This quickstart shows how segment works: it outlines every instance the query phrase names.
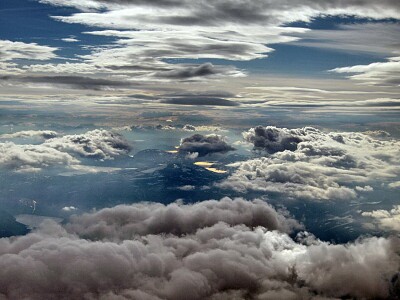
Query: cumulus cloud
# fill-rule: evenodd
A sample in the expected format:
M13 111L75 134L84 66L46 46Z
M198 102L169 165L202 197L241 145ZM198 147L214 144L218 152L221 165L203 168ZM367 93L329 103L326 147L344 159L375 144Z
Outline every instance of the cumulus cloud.
M195 134L191 136L182 139L179 146L178 150L181 152L188 152L193 153L197 152L200 156L204 156L208 154L215 153L223 153L236 150L226 142L226 138L223 136L215 134L204 135L200 134Z
M245 139L254 144L255 149L263 149L267 152L265 156L241 162L233 163L228 166L237 168L232 175L225 180L217 184L219 187L244 192L251 190L285 194L290 197L320 200L327 199L352 199L357 197L357 192L366 192L374 190L368 184L381 180L394 177L400 173L399 151L400 147L399 140L378 140L364 134L355 132L327 133L311 127L292 129L259 126L248 131L243 134Z
M251 129L247 132L243 132L243 136L246 141L253 143L255 148L265 150L270 153L274 153L280 151L289 150L293 150L297 149L297 145L301 140L296 132L291 133L291 131L285 128L282 129L271 126L264 127L262 126L258 126Z
M390 210L376 210L369 212L362 212L362 216L372 218L372 222L379 228L383 230L389 230L400 231L400 205L396 205Z
M78 299L84 297L89 299L187 299L188 293L192 299L242 299L246 298L263 299L336 299L340 297L365 298L388 298L392 292L395 283L390 282L397 274L400 260L398 255L399 243L398 238L368 238L344 245L334 245L316 240L309 244L298 243L284 233L293 222L279 214L265 202L257 200L249 202L239 199L224 198L220 201L213 200L191 205L173 204L166 206L161 204L120 206L74 217L65 226L49 221L43 222L40 228L25 236L0 240L0 296L7 299L29 298L34 299Z
M89 131L83 134L71 135L67 135L60 137L47 140L42 144L45 146L65 152L74 153L84 157L90 157L104 159L112 159L113 157L128 153L131 149L131 147L125 138L120 134L104 130L95 129L95 130Z
M182 81L218 78L222 76L244 76L243 72L232 66L205 63L194 65L173 61L173 59L220 59L236 61L245 61L266 57L274 50L267 45L300 41L302 38L311 39L339 40L343 43L334 43L335 46L345 44L345 48L368 49L381 53L384 46L373 47L358 39L354 47L355 36L371 37L371 32L378 33L383 25L373 24L362 30L358 27L349 25L334 32L319 32L316 37L312 35L314 31L304 28L286 26L293 22L309 22L321 15L343 16L348 15L363 18L380 20L389 18L400 19L399 5L392 0L373 3L368 0L355 0L343 2L338 0L324 1L265 1L261 0L240 2L233 0L195 2L186 0L178 1L150 1L56 0L41 0L42 3L59 6L74 7L82 11L52 18L63 22L83 24L89 27L98 27L102 30L84 32L88 34L113 37L117 41L102 47L92 47L90 53L79 56L80 63L70 60L65 63L35 64L28 66L2 65L10 72L27 72L28 76L24 80L30 80L34 83L56 80L39 73L46 70L60 75L56 82L67 88L77 88L78 84L64 83L75 79L62 77L80 70L76 77L94 72L102 75L103 80L116 81L117 76L144 81ZM378 38L374 45L388 45L388 49L394 49L397 35L396 24L392 24L385 27L390 34L377 34ZM117 82L100 83L100 88L122 86L125 82ZM96 79L81 78L89 82L81 86L93 88ZM329 42L323 43L307 42L313 46L330 47ZM61 40L68 42L76 42L76 37L68 37ZM310 34L303 37L304 32Z
M0 76L0 81L8 81L16 83L28 83L49 85L60 86L65 86L77 89L99 90L103 90L119 88L125 88L132 87L132 83L128 82L124 80L116 80L105 78L97 78L82 76L59 75L53 76L42 75L26 76L21 76L9 75L7 76Z
M57 137L58 133L54 131L48 130L27 130L25 131L21 131L13 133L0 135L0 138L7 139L20 138L37 137L35 136L41 137L45 139L49 139L52 138Z
M18 145L11 142L7 142L5 143L0 143L0 166L3 167L14 169L21 171L37 171L45 167L60 165L69 165L78 163L78 160L69 154L52 148L41 145Z
M342 67L331 70L332 72L344 74L354 74L349 76L349 79L372 85L395 86L400 86L400 57L392 57L387 60L389 61L381 62L377 62L366 65L358 65L347 67Z
M83 167L78 165L80 162L76 156L103 159L111 159L120 155L127 154L132 148L123 136L106 130L94 130L78 135L68 135L50 138L38 145L33 145L25 144L21 145L10 142L0 143L0 167L4 167L20 171L38 171L43 168L53 166L66 166L77 169ZM19 132L16 137L25 136L33 133L31 132ZM44 133L39 131L41 135Z

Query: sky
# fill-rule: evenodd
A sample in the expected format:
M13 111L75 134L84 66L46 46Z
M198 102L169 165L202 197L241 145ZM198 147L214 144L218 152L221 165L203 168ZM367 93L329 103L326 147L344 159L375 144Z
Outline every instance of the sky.
M0 299L79 299L146 300L207 299L400 299L400 2L396 0L200 0L0 0Z

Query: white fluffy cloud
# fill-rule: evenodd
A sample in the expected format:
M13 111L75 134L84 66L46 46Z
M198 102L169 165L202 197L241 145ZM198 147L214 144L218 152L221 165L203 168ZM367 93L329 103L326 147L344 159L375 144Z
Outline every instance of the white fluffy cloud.
M38 145L21 145L10 142L0 143L0 167L4 167L22 171L37 171L45 167L61 165L65 165L74 168L79 168L78 164L80 163L76 156L87 157L101 159L111 159L120 155L127 154L132 148L122 135L105 130L95 130L77 135L68 135L50 138ZM54 132L40 131L27 131L14 133L5 138L12 138L39 135L48 137L53 136Z
M192 153L197 153L201 156L204 156L208 154L215 153L223 153L236 150L226 142L226 138L223 136L215 134L204 135L200 134L195 134L189 137L185 138L181 140L178 150L181 152Z
M33 137L37 137L35 136L41 137L47 139L56 137L58 134L57 132L49 130L27 130L25 131L21 131L13 133L5 134L0 135L0 138L5 139L22 138Z
M5 143L0 143L0 167L4 167L22 171L37 171L44 167L60 165L66 165L77 164L79 161L68 153L62 152L52 148L41 145L18 145L11 142L7 142Z
M241 299L249 297L261 299L333 299L344 296L358 298L388 297L395 283L391 283L399 268L398 239L371 238L344 245L334 245L314 239L311 244L297 243L284 232L294 224L292 220L285 218L264 202L225 198L220 201L213 200L191 205L173 204L166 206L160 204L120 206L72 218L65 226L49 221L42 223L40 228L25 236L0 240L0 297L7 299L19 299L28 297L33 300L46 298L71 299L85 298L92 299L186 299L189 293L191 299Z
M362 216L372 218L372 220L373 224L374 224L381 229L385 230L389 230L400 231L400 206L396 205L390 210L376 210L369 212L362 212Z
M372 190L367 183L393 178L400 174L400 168L399 153L400 145L397 140L378 140L361 133L348 132L334 133L336 132L326 133L311 127L296 129L269 127L256 127L243 134L245 139L254 144L255 149L264 150L270 154L243 162L233 163L229 166L237 168L230 177L217 185L221 187L243 192L251 190L285 194L290 197L320 200L327 199L351 199L356 197L358 191L366 192Z

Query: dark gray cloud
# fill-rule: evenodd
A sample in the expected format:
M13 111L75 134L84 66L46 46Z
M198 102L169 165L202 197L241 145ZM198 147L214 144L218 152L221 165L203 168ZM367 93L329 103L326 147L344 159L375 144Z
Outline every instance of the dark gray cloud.
M162 71L156 72L153 76L160 78L174 79L181 80L190 80L198 78L199 79L203 77L218 76L224 76L232 74L235 70L234 68L230 67L219 66L215 66L211 63L205 63L200 65L181 65L172 70L168 71Z
M284 231L296 224L291 219L285 218L263 201L248 202L242 199L233 200L226 198L219 201L209 201L192 205L173 204L165 207L161 204L122 206L74 217L64 226L48 220L33 232L21 237L0 239L0 299L115 299L172 300L187 299L189 294L192 300L208 299L336 299L342 297L361 299L388 298L394 291L399 264L399 238L368 238L344 245L335 245L314 239L309 243L295 242Z
M182 139L179 148L178 148L180 152L188 152L193 153L197 152L200 156L204 156L208 154L215 153L223 153L235 150L232 146L227 143L225 137L220 135L212 134L208 135L196 134L192 135L192 136Z
M361 133L351 132L331 132L327 133L311 127L292 129L259 126L243 133L245 139L259 149L264 149L268 153L260 152L259 157L245 161L230 164L229 166L238 168L231 176L216 185L220 187L242 192L246 192L250 190L268 193L279 193L291 198L315 200L349 200L357 198L359 192L369 192L373 190L369 185L384 182L395 174L400 174L400 162L398 152L400 142L396 140L379 140Z
M50 138L45 141L41 144L17 144L10 142L0 143L0 166L19 171L37 171L43 168L54 166L78 166L80 162L76 156L100 159L112 159L117 156L127 154L132 149L128 142L122 135L105 130L93 130L82 134L74 135L68 135Z

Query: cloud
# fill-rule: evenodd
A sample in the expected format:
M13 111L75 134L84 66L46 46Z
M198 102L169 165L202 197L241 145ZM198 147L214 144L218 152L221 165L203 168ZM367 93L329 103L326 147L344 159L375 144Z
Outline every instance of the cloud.
M196 152L199 153L199 156L204 156L208 154L215 153L223 153L235 150L235 149L227 143L225 137L220 135L212 134L207 135L195 134L191 136L182 139L179 146L178 150L181 152L187 152L192 153Z
M124 137L116 133L105 130L96 130L98 129L77 135L68 135L50 138L38 145L33 145L27 144L21 145L10 142L0 143L0 166L20 171L30 172L34 171L38 171L43 168L54 166L65 166L86 172L95 172L103 169L97 167L87 168L79 165L80 161L74 156L102 159L112 159L117 156L127 154L131 149L131 147Z
M301 142L301 140L298 133L296 132L291 133L291 131L284 128L283 129L270 126L264 127L258 126L251 129L247 132L244 132L243 135L244 139L248 142L253 143L255 148L264 150L270 153L274 153L280 151L288 150L292 150L292 151L297 149L297 144Z
M226 76L243 76L243 73L233 68L229 67L215 66L210 63L205 63L200 65L189 66L181 65L177 69L166 71L160 71L156 72L153 76L161 78L185 80L213 76L211 77Z
M217 184L218 187L244 192L251 190L272 193L280 193L292 198L303 198L315 200L338 199L349 200L357 197L358 191L367 192L372 189L367 184L375 184L381 180L394 177L400 173L400 162L398 157L399 141L395 140L384 141L375 139L364 134L351 132L336 132L326 133L311 127L292 129L269 127L256 127L243 134L246 140L253 143L256 149L265 149L266 153L261 157L241 162L233 163L229 166L237 169L227 179Z
M398 18L400 9L398 3L394 0L381 1L378 5L367 0L355 0L343 2L338 0L320 1L313 1L305 0L294 3L288 0L284 1L273 1L267 2L260 0L253 1L247 0L239 3L233 0L226 0L215 3L211 1L204 1L199 3L195 3L188 1L154 1L150 3L141 0L121 1L95 1L42 0L41 2L57 5L97 10L116 10L121 8L121 5L128 9L136 8L139 19L136 21L158 22L162 24L188 26L211 25L216 26L224 24L237 24L250 23L273 24L286 21L289 23L297 20L308 21L313 17L324 12L328 15L332 15L351 14L356 16L380 19L393 18ZM156 17L155 15L146 16L146 11L158 9ZM172 8L177 12L169 16L164 13Z
M181 186L176 189L178 189L184 191L192 191L196 189L196 187L192 185L183 185L185 186Z
M226 130L218 126L208 125L204 125L196 126L189 124L185 124L182 128L182 130L187 131L215 131L213 132L222 131L226 131Z
M388 298L394 286L399 264L399 242L397 238L368 238L344 245L334 245L314 239L310 244L296 242L284 232L293 222L278 213L265 202L259 200L251 201L225 198L219 201L212 200L191 205L173 204L166 206L159 204L137 204L129 206L120 206L74 217L64 226L48 220L39 228L26 236L0 240L0 297L11 299L29 298L34 300L55 298L76 299L83 297L91 299L186 299L189 292L191 299L242 299L246 298L263 299L336 299L340 297L365 298Z
M59 76L44 76L36 75L34 76L0 76L0 80L5 81L10 81L16 83L29 83L50 85L59 86L65 86L76 89L102 90L106 89L119 88L125 88L132 87L132 83L128 82L124 80L116 80L101 78L95 78L83 76L65 76L67 75Z
M389 183L388 186L390 188L394 188L392 189L399 188L400 188L400 181L396 181L396 182Z
M147 203L135 204L130 206L122 205L92 213L71 217L71 223L66 226L69 232L79 233L91 239L98 239L116 241L122 241L128 239L132 239L137 235L160 234L170 234L179 235L195 233L197 229L212 226L222 222L232 226L242 224L251 227L263 226L271 230L279 230L283 232L290 232L292 228L301 228L294 219L286 218L279 214L268 204L264 201L260 200L249 201L239 198L233 200L229 198L224 198L218 201L214 200L204 201L193 204L187 204L173 203L166 206L159 203Z
M95 129L95 130L89 131L83 134L71 135L67 135L60 137L47 140L43 143L43 145L60 151L72 153L85 157L89 157L103 159L111 159L116 156L127 154L131 149L131 147L126 139L120 134L104 130Z
M387 230L400 231L400 206L398 205L394 205L392 210L376 210L369 212L362 212L362 216L372 218L372 222L379 228L383 230Z
M15 42L7 40L0 40L0 61L11 61L17 59L40 60L49 60L57 57L54 52L59 49L57 48L40 45L33 43Z
M60 39L62 40L62 41L70 43L78 42L81 40L79 40L75 37L74 36L70 36L70 37Z
M209 62L193 65L183 63L186 59L207 61L213 59L237 61L247 61L267 57L274 49L268 46L283 43L297 42L306 37L307 44L317 45L309 40L322 38L342 41L347 47L382 53L384 46L374 47L370 45L390 45L386 48L395 49L396 33L396 24L368 24L366 29L362 30L355 25L346 25L337 30L318 32L316 37L311 34L315 31L307 28L286 26L294 22L310 22L315 18L322 16L350 16L373 20L400 19L399 5L393 0L389 0L373 3L368 0L355 0L343 2L338 0L322 1L278 1L248 0L244 1L226 0L216 2L208 0L195 3L187 0L147 1L59 0L41 0L42 3L58 6L74 7L82 11L59 16L51 16L56 20L68 23L83 24L89 28L98 26L99 30L86 31L84 34L112 37L113 43L101 46L88 46L89 53L72 57L64 63L32 64L25 66L3 64L2 68L9 73L27 73L25 80L32 83L44 83L59 84L67 88L102 89L124 87L131 81L151 82L209 80L225 76L236 77L246 75L240 70L227 64L213 65ZM370 37L373 32L376 41L365 47L359 36ZM83 74L97 74L99 78L84 78ZM68 42L76 40L75 36L62 39ZM76 74L75 78L62 78L68 74ZM356 46L352 45L354 34L357 39ZM52 79L54 73L61 78ZM383 30L389 34L378 34ZM104 79L110 82L97 82Z
M389 61L381 62L377 62L366 65L357 65L348 67L344 67L336 68L329 71L341 74L345 73L354 74L347 77L353 80L358 81L367 84L371 85L394 86L400 86L400 57L392 57L387 60Z
M0 135L0 138L5 139L7 138L11 139L16 138L20 138L37 137L35 136L41 137L45 139L48 139L53 138L58 136L58 133L54 131L48 130L28 130L24 131L21 131L13 133Z
M186 105L198 105L219 106L236 106L240 105L237 102L221 98L211 97L181 97L177 98L169 98L161 100L160 102L165 103L171 104Z
M381 138L385 138L390 137L390 133L386 132L388 131L380 130L369 130L362 133L373 137Z
M0 143L0 166L13 169L20 171L37 171L45 167L61 165L70 165L80 163L77 159L67 153L62 152L56 149L42 145L18 145L11 142L7 142L5 143Z
M358 24L342 24L335 27L338 29L323 29L311 30L297 36L302 39L289 44L301 46L322 48L339 51L362 53L378 55L386 57L398 52L398 49L400 37L400 24L396 22L384 22L380 23L376 22L367 23L363 22Z
M67 207L63 207L62 210L62 211L69 212L76 211L77 209L76 207L72 206L65 206Z

